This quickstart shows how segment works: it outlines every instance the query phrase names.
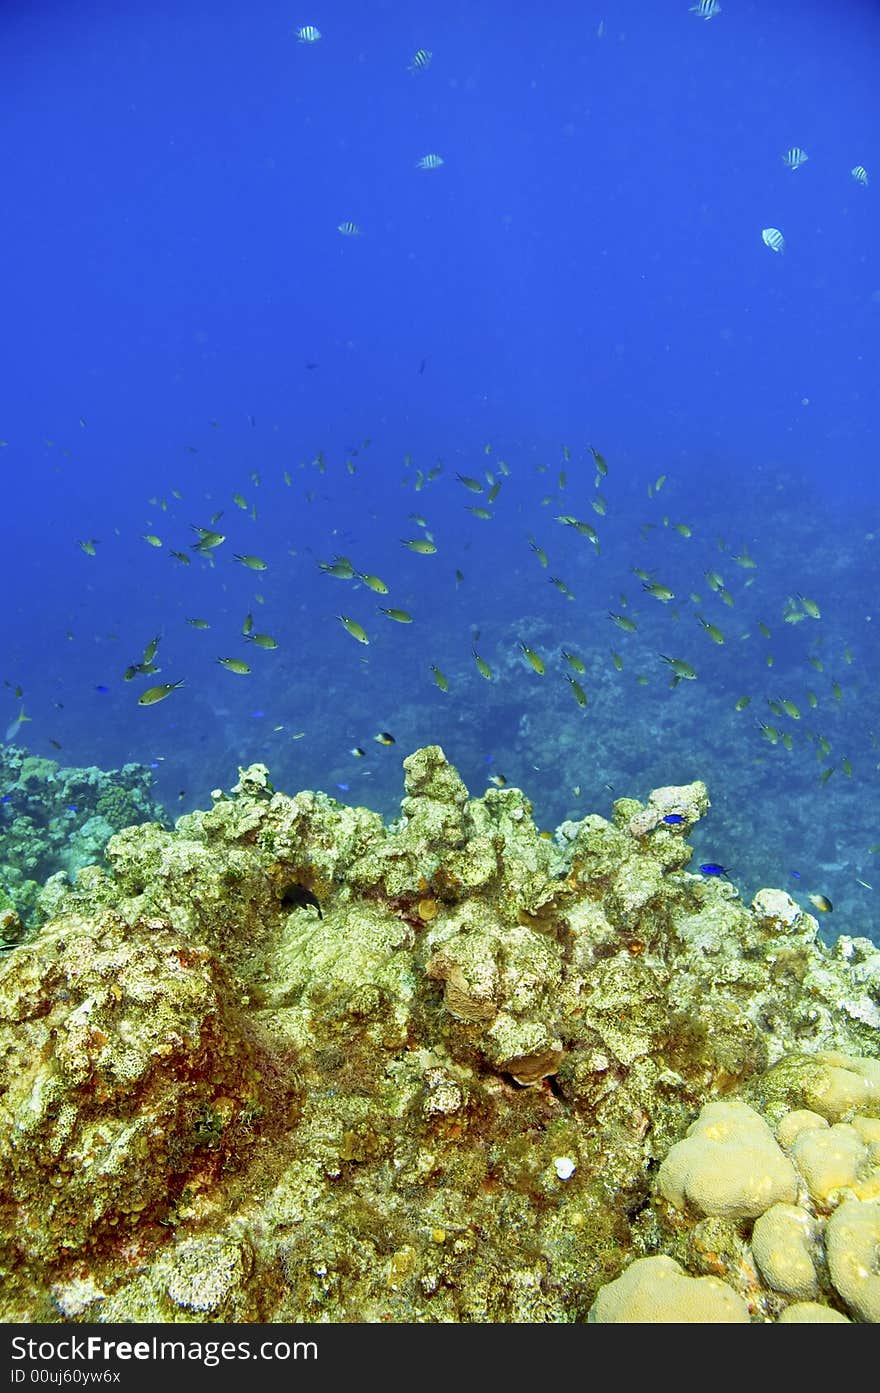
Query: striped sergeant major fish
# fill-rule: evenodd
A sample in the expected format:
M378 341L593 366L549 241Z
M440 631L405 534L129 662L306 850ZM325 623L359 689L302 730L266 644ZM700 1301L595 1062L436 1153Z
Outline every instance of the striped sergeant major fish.
M783 153L782 158L787 167L793 171L799 168L808 161L808 155L801 147L793 146Z
M434 153L430 153L425 155L417 161L417 168L428 170L436 169L440 167L444 164L444 159L438 154Z
M320 40L322 36L320 32L315 25L307 24L298 29L296 35L298 42L303 43L311 44Z
M340 234L349 237L360 235L360 228L354 221L346 220L338 225L337 229Z
M869 181L866 169L861 165L857 165L851 169L851 176L855 181L863 186L867 186Z
M709 20L718 15L721 11L721 7L716 0L697 0L697 3L690 7L689 12L697 14L702 20Z
M773 252L778 253L784 252L785 240L783 235L779 229L773 228L766 228L762 230L762 240Z
M408 66L408 72L415 73L426 70L430 65L432 58L432 52L423 48L417 50Z

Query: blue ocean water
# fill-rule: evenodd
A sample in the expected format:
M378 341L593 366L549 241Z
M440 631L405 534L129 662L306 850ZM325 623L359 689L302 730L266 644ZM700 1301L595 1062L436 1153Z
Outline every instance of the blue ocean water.
M765 884L830 897L835 931L878 937L880 698L876 603L880 541L877 380L880 333L880 102L876 80L880 9L857 0L729 0L707 21L681 0L515 7L502 3L249 4L83 2L3 6L4 359L0 390L5 599L0 616L0 734L64 765L147 763L171 815L204 805L250 761L265 761L278 789L318 788L394 817L402 791L401 759L419 745L440 743L476 795L494 778L523 787L546 829L664 784L706 780L713 810L694 833L695 861L723 864L746 897ZM387 584L387 594L321 569L340 557ZM125 675L157 637L156 673ZM246 616L279 646L262 649L245 636ZM162 701L138 705L150 685L179 683ZM197 527L223 533L224 542L199 552ZM360 623L370 643L358 642L339 617ZM431 539L430 555L400 544ZM677 680L670 658L697 673Z

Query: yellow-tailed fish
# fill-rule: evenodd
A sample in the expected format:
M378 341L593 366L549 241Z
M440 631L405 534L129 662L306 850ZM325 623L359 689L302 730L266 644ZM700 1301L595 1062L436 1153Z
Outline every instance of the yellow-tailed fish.
M471 476L467 476L457 472L456 477L468 490L474 493L483 493L483 485L479 480Z
M844 773L848 777L853 777L853 771L851 763L848 757L844 757L841 762L841 767Z
M434 682L439 689L444 692L448 692L449 688L448 680L443 672L435 664L431 664L430 669L433 675Z
M690 538L692 535L692 528L688 525L683 523L674 524L674 530L680 534L683 538Z
M388 587L386 583L376 576L361 572L357 572L359 579L373 591L380 594L388 594Z
M765 639L770 639L771 635L771 631L767 625L763 622L759 621L757 626L760 632Z
M481 506L472 506L466 505L466 510L472 513L476 518L484 520L489 520L493 517L491 511Z
M138 704L144 706L152 705L163 700L172 692L185 684L182 680L181 681L159 685L148 689L138 698Z
M163 544L162 540L154 534L143 534L143 539L150 545L155 548L161 548Z
M234 553L234 558L241 564L247 568L256 571L265 571L268 567L268 563L260 557L249 554L240 554Z
M687 680L693 680L697 678L697 673L691 664L685 660L675 657L660 654L661 658L670 665L676 677Z
M157 652L160 640L158 635L149 641L144 650L142 661L145 663L151 663Z
M839 702L842 698L843 694L840 684L835 680L831 684L831 689L834 699Z
M401 544L417 554L430 555L436 553L437 549L436 545L431 541L427 539L401 539Z
M751 697L747 695L739 697L736 702L734 708L737 712L744 710L751 703Z
M717 626L708 621L702 615L695 615L698 621L713 641L719 645L725 642L724 635Z
M587 696L583 688L576 678L569 674L565 674L579 706L584 707L587 705Z
M335 556L332 562L318 561L318 566L321 571L336 578L352 579L357 573L349 558L342 556Z
M749 554L746 547L743 547L740 553L733 555L733 559L737 564L746 569L756 569L757 563Z
M668 587L657 581L642 582L642 588L648 593L662 602L667 603L675 597L674 592Z
M388 608L380 606L379 610L391 619L399 623L412 623L412 617L407 611L397 608Z
M584 674L586 670L585 664L581 658L565 649L561 649L561 654L572 670L579 674Z
M542 566L545 567L548 565L548 559L545 551L537 543L531 536L528 540L531 548L537 556Z
M251 672L250 665L240 659L228 657L218 657L217 662L226 669L238 675L245 675Z
M365 645L370 641L363 627L355 620L351 618L340 614L336 617L349 634L359 642Z
M93 557L96 556L96 547L98 544L98 539L78 539L78 544L85 554Z
M816 602L807 598L800 593L798 597L804 610L808 616L816 620L821 619L821 612Z
M249 612L246 616L242 626L242 634L246 636L250 635L253 629L253 614Z
M637 625L635 621L626 616L608 611L609 616L616 625L625 632L631 633L637 631Z
M227 539L225 535L211 529L201 527L197 525L191 524L191 529L197 534L199 541L195 544L193 544L195 548L203 550L209 550L218 546Z
M279 647L278 641L273 637L264 633L250 633L245 637L251 642L262 649L267 650L273 650Z
M719 573L713 570L708 570L704 572L705 579L712 589L718 591L724 588L724 582Z
M475 649L472 649L473 656L478 670L483 677L487 680L492 680L492 671L488 663L481 657L477 653Z
M624 666L622 657L615 650L610 650L610 653L614 666L617 671L622 671Z
M373 737L374 741L383 745L388 746L396 743L395 737L390 732L384 731L380 731Z
M206 630L210 628L209 621L202 618L192 617L187 617L186 622L193 627L202 630Z
M523 642L520 642L519 646L524 656L529 664L538 675L544 675L545 671L545 665L543 661L537 653Z
M798 720L802 717L800 710L794 702L788 699L780 699L780 703L785 713L793 719Z
M601 477L606 477L608 472L607 464L603 456L590 444L589 448L595 462L598 473Z
M233 502L241 509L247 512L248 504L244 497L239 493L233 493Z
M591 506L596 513L601 516L605 516L607 512L607 502L601 494L597 494L594 498L590 500Z

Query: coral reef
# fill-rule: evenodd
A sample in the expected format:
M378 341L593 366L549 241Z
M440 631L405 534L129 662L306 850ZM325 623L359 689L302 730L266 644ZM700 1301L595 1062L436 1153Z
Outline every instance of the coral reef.
M764 890L746 907L729 881L690 874L688 834L710 806L703 784L655 790L647 805L619 798L610 821L594 815L540 834L520 789L492 789L474 800L437 745L405 759L405 796L395 822L315 792L275 793L263 765L243 770L233 790L167 828L155 821L116 832L101 863L80 867L71 885L54 881L48 922L0 960L1 1319L20 1321L282 1321L875 1320L880 1161L880 951L866 938L822 944L816 921L781 891Z

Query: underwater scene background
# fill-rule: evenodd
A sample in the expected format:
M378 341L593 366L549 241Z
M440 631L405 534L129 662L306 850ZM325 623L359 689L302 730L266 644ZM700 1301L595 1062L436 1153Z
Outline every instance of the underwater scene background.
M130 4L4 5L4 369L0 381L6 597L0 613L1 885L14 899L23 877L19 817L40 821L61 865L96 807L61 770L129 766L121 826L160 804L169 823L235 783L239 767L263 761L277 790L315 789L394 818L402 792L401 759L419 746L440 745L476 797L489 782L523 789L543 830L661 786L705 780L713 809L694 832L695 862L726 872L747 900L762 886L783 886L804 906L827 900L836 930L878 940L880 697L876 600L878 580L877 379L879 320L877 7L866 3L556 3L539 9L498 4Z

